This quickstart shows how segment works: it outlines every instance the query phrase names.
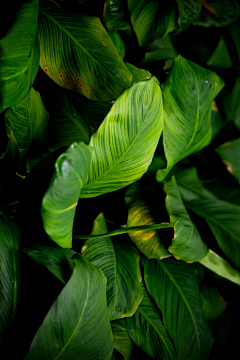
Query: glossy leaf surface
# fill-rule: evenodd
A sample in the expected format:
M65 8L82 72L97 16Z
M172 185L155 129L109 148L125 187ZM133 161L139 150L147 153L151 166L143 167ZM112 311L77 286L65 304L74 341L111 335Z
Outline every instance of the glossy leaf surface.
M166 208L170 216L171 222L175 223L174 227L175 233L174 237L170 246L169 250L178 260L182 260L188 262L192 262L199 261L204 258L208 251L208 247L203 241L197 229L193 223L183 203L180 193L178 189L178 185L174 176L173 176L171 180L164 184L164 190L167 194L166 201Z
M195 152L199 151L210 143L212 134L211 125L211 109L213 100L225 85L218 75L195 64L179 55L174 61L174 65L162 87L163 97L164 118L163 141L165 154L167 161L167 169L158 170L157 175L157 181L161 182L176 163Z
M40 10L39 25L38 32L40 43L40 65L47 75L60 86L80 93L90 99L100 101L108 101L115 100L131 83L131 74L125 66L110 38L98 18L61 11L55 6L46 1Z
M95 266L102 270L107 279L107 295L109 314L111 320L132 316L136 311L142 299L142 292L140 283L142 279L139 264L140 257L137 249L123 238L119 240L112 240L108 237L100 239L96 237L95 239L91 239L86 241L82 249L82 255ZM94 235L100 235L107 232L106 222L102 213L101 213L94 222L92 233Z
M43 198L42 203L41 212L44 228L50 238L60 246L68 248L72 248L72 230L75 212L81 190L86 180L88 174L91 158L91 148L83 143L73 143L64 153L59 156L55 164L55 171L53 175L48 189Z
M15 18L13 23L8 30L6 34L0 41L1 54L0 57L0 113L6 108L16 105L28 95L38 71L39 63L39 42L35 41L37 32L39 0L33 0L29 1L24 1L19 10Z
M152 160L163 126L162 95L158 84L154 78L147 81L137 83L123 93L116 101L110 111L97 131L92 136L89 144L93 149L93 154L87 181L82 190L80 197L83 198L91 197L114 191L126 186L140 179L147 170Z
M72 276L50 309L40 328L38 330L34 338L27 356L26 360L54 359L71 360L77 359L106 360L111 359L113 348L113 337L107 311L106 292L106 279L101 271L92 265L80 255L76 254L74 258L74 267Z
M163 314L163 321L167 328L169 333L173 339L177 350L179 360L191 359L189 360L200 359L204 360L208 358L213 341L211 331L204 318L200 296L196 277L194 271L194 265L187 264L173 259L167 259L160 261L143 258L142 261L144 268L144 278L146 285L148 291L155 301Z

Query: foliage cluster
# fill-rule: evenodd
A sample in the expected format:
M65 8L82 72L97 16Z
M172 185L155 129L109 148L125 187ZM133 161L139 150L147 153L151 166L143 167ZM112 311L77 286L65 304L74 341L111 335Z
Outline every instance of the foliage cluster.
M110 0L96 2L92 0L21 0L15 6L7 4L3 13L7 24L0 34L0 177L0 350L11 358L31 360L127 359L198 360L232 358L238 352L240 283L240 167L240 3L236 0Z

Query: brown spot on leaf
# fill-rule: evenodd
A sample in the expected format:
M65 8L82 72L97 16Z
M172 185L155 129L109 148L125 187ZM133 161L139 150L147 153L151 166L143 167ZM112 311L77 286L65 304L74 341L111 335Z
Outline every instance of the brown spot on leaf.
M63 75L61 74L58 75L60 76L58 77L63 78Z
M49 71L45 68L45 70L44 68L45 72Z
M105 45L105 44L102 40L101 42L103 45L104 47Z

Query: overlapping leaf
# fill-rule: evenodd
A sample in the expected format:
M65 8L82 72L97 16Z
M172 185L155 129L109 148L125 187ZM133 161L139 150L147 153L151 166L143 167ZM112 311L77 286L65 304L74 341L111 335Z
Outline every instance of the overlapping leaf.
M0 41L1 54L0 57L0 112L2 112L5 108L16 105L27 96L31 88L37 73L39 65L39 43L36 39L38 15L39 0L32 0L30 1L24 1L17 14L12 25L11 25L6 34Z
M124 64L110 38L98 18L86 16L81 14L63 12L49 2L45 2L41 7L40 11L38 32L40 43L40 65L47 75L60 86L80 93L92 100L105 101L115 100L131 83L131 74Z
M125 64L131 72L132 74L132 84L135 84L133 83L138 82L150 79L152 76L152 74L147 70L138 68L131 64L126 62Z
M180 28L176 30L175 34L179 33L189 26L194 20L198 19L199 16L202 8L202 1L200 0L174 0L178 2L179 14L178 23Z
M144 285L142 283L142 288L144 296L142 301L137 311L133 317L126 319L120 320L119 322L128 332L130 336L136 344L139 347L151 358L169 360L176 359L176 352L164 325L163 324L160 316L160 312L156 305L153 301L149 296L146 290Z
M177 351L179 360L205 360L208 358L213 341L211 331L204 318L198 286L194 271L194 265L187 264L173 259L167 259L160 261L143 258L142 261L144 268L144 278L146 285L148 291L155 301L163 314L163 321L174 341Z
M92 136L89 144L93 149L92 159L87 181L82 190L80 197L84 198L96 196L109 192L117 190L134 182L141 178L148 168L151 162L162 131L163 125L162 97L160 88L155 78L150 79L150 80L133 84L131 88L125 91L116 101L100 127Z
M125 45L120 35L117 31L113 31L115 32L109 32L108 34L117 50L119 55L122 59L125 57Z
M55 171L48 189L43 198L42 203L41 211L44 229L53 241L54 241L60 246L68 248L72 248L72 230L75 212L81 190L86 180L88 174L91 158L91 148L83 143L73 143L64 153L59 156L55 164Z
M205 284L204 284L203 288L201 292L202 306L205 318L208 320L213 320L219 317L224 310L226 309L227 303L219 293L218 289L216 287L212 287Z
M218 75L195 64L185 59L179 55L174 61L174 65L162 87L163 97L164 118L163 141L165 154L167 161L167 169L158 170L157 175L157 181L161 182L175 164L179 161L195 152L199 151L210 143L211 139L211 113L212 101L221 90L224 84Z
M199 233L197 229L191 220L182 200L174 175L171 180L164 184L164 190L167 194L166 201L166 208L170 216L171 222L175 223L174 227L175 235L169 248L169 250L178 260L182 260L188 262L192 262L199 261L207 255L208 249L207 245L203 242Z
M38 153L46 147L48 129L49 125L49 115L46 110L42 101L39 93L32 88L28 96L16 105L8 109L5 114L5 121L6 131L9 137L11 130L15 138L18 146L19 158L19 163L24 167L30 148L31 150L31 154Z
M106 292L106 279L101 271L92 265L80 255L74 255L74 267L72 276L52 306L42 324L38 330L32 343L28 354L25 360L35 360L46 359L57 360L55 359L70 360L76 359L83 360L106 360L111 359L113 348L113 337L107 311Z
M240 155L240 139L236 139L223 144L223 145L217 148L216 151L219 155L226 166L226 168L230 174L232 174L238 181L240 184L240 165L239 161Z
M21 282L21 271L20 267L21 255L19 248L21 237L21 232L18 226L13 222L7 219L7 217L0 211L0 245L1 249L0 256L0 328L0 346L2 346L7 336L12 329L18 308L18 301Z
M114 343L115 349L117 349L119 353L123 355L125 360L129 360L133 351L135 345L128 333L122 325L120 321L116 320L116 321L111 322L111 326L113 334L114 339Z
M138 39L139 47L152 42L157 38L161 38L163 37L176 28L175 17L175 2L172 0L165 2L159 2L152 0L128 0L128 6L131 18L131 22L134 30Z
M131 28L130 21L127 16L127 9L128 11L127 5L124 0L107 0L104 5L104 9L103 13L104 21L109 31L114 32L112 31L122 30L131 31Z
M141 276L139 264L140 257L136 248L132 245L123 239L112 241L109 237L101 238L97 238L87 240L82 249L82 254L95 266L101 268L108 281L107 284L107 295L109 312L109 316L111 320L132 316L136 311L142 299L141 280ZM102 213L94 220L94 225L92 233L94 235L100 235L107 232L106 222Z

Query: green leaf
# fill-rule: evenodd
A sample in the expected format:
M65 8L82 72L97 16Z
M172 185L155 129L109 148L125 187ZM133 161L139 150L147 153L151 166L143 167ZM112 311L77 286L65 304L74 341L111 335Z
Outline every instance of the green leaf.
M240 77L237 77L235 84L231 92L227 94L223 100L223 106L226 114L227 120L231 120L234 121L235 126L240 129L240 105L239 101L240 93Z
M169 35L168 35L160 39L158 44L157 49L151 50L146 52L144 58L141 62L143 66L148 63L151 62L165 60L165 62L169 60L174 60L177 55L177 53L172 44L171 39Z
M41 210L43 225L45 230L51 239L57 243L60 247L71 248L72 246L72 230L75 212L81 190L86 180L88 174L91 158L91 148L83 143L74 143L62 154L58 158L55 164L55 171L48 189L43 197Z
M0 254L0 301L1 305L0 316L0 345L2 345L11 331L15 320L18 308L18 301L21 282L21 267L20 269L21 254L19 248L21 237L21 232L18 226L14 222L9 220L1 211L0 213L0 245L1 249Z
M201 292L202 306L204 314L205 319L208 320L213 320L217 319L226 308L227 304L225 300L223 298L219 293L217 288L204 284Z
M135 345L133 341L131 339L129 335L123 326L122 326L120 321L116 320L116 321L111 322L111 326L113 334L114 340L114 345L116 350L123 355L125 360L129 360L133 351Z
M202 8L199 18L195 20L193 24L198 26L209 27L221 27L226 26L237 20L240 14L240 8L236 0L228 0L227 5L225 0L207 0Z
M178 2L179 14L178 23L179 27L175 32L175 34L178 34L188 27L189 25L199 17L202 7L202 1L200 0L174 0Z
M125 57L125 45L121 37L117 31L113 31L115 32L109 32L108 34L117 50L119 55L122 59Z
M223 38L221 37L217 47L209 59L206 64L208 66L214 67L218 69L222 69L227 68L232 66L232 61L228 51L228 49L225 42Z
M137 311L132 318L125 319L118 321L128 332L130 336L139 348L143 350L150 358L168 360L177 359L176 352L167 332L166 328L163 324L161 318L160 312L156 305L149 296L143 284L142 283L142 288L144 296L142 301Z
M152 42L157 38L161 38L163 37L176 28L175 17L175 4L173 0L162 2L151 0L128 0L128 6L131 18L131 22L135 33L138 39L139 47Z
M61 11L50 3L46 2L40 10L38 34L40 42L40 65L47 75L60 86L80 93L90 99L100 101L108 101L115 100L131 83L131 74L126 67L118 54L116 49L103 26L98 18Z
M128 242L123 239L112 241L109 237L101 238L97 237L86 241L81 251L82 255L94 265L102 270L107 279L107 297L110 321L111 320L132 316L136 311L142 299L142 292L140 284L142 279L139 264L140 257L136 248ZM102 213L95 219L92 234L95 235L100 235L107 232L106 222Z
M171 169L177 162L202 149L210 143L212 135L211 126L211 113L212 101L225 85L218 75L193 63L179 55L175 59L174 64L167 79L162 86L164 117L163 142L165 155L167 160L167 169L158 170L157 175L157 181L161 183Z
M28 96L18 104L8 109L5 114L5 121L6 131L9 136L12 131L18 146L20 166L24 167L30 150L31 150L31 154L38 154L43 150L46 145L49 122L49 115L45 108L39 93L32 88Z
M183 203L174 175L171 180L164 184L164 190L167 195L166 200L166 208L170 217L172 223L175 223L174 228L174 238L169 248L169 250L178 260L182 260L188 262L194 262L199 261L204 258L208 251L207 245L203 242L199 233L197 229L193 223Z
M186 203L187 208L193 211L199 216L205 219L210 227L220 247L226 256L236 265L240 268L240 225L239 221L240 215L240 206L216 199L200 199L198 200L193 200Z
M237 140L232 140L225 143L219 147L215 149L218 154L221 158L227 169L229 173L233 175L240 184L240 166L239 162L240 150L240 139L235 139Z
M93 154L87 181L82 190L80 198L84 198L97 196L105 193L114 191L126 186L140 179L147 170L151 162L161 134L163 126L162 95L158 83L153 79L146 81L137 83L123 93L116 101L100 127L92 136L89 144L93 149Z
M132 75L132 84L136 83L134 82L138 82L142 81L147 80L153 77L153 75L147 70L138 68L133 65L129 63L125 62L125 64L130 71L131 71Z
M39 43L36 38L38 18L38 14L39 0L24 1L24 2L17 13L13 23L10 27L6 34L0 41L1 54L0 59L0 113L6 108L17 104L27 96L31 88L38 71L39 65Z
M75 252L70 249L65 249L58 247L51 246L47 246L42 244L38 244L31 248L25 248L25 252L32 258L33 258L35 262L39 264L47 267L52 273L56 277L65 284L69 279L72 273L73 267L73 260L71 259Z
M144 268L144 278L146 285L148 291L155 301L163 314L163 321L169 333L173 339L177 350L179 360L204 360L208 359L211 347L214 341L209 327L203 315L201 300L196 277L194 273L194 264L190 265L174 259L166 259L161 261L155 260L149 260L143 257L142 261Z
M163 235L160 231L156 230L148 230L144 231L138 231L129 233L129 236L135 245L144 255L150 259L160 259L171 256L165 247L163 241ZM125 195L125 201L128 205L128 216L127 227L152 225L156 223L155 219L154 214L151 210L146 202L137 197L134 199L129 193L131 186Z
M103 14L105 24L109 31L111 32L119 30L131 31L131 28L130 21L127 16L128 10L127 4L126 4L125 0L107 0L104 5L104 9Z
M74 267L72 276L50 309L40 328L38 330L34 338L25 360L36 360L49 359L54 360L58 359L67 360L75 359L84 360L96 359L101 360L106 360L111 359L113 348L113 337L107 311L106 294L106 279L101 271L92 265L80 255L76 254L74 257Z

